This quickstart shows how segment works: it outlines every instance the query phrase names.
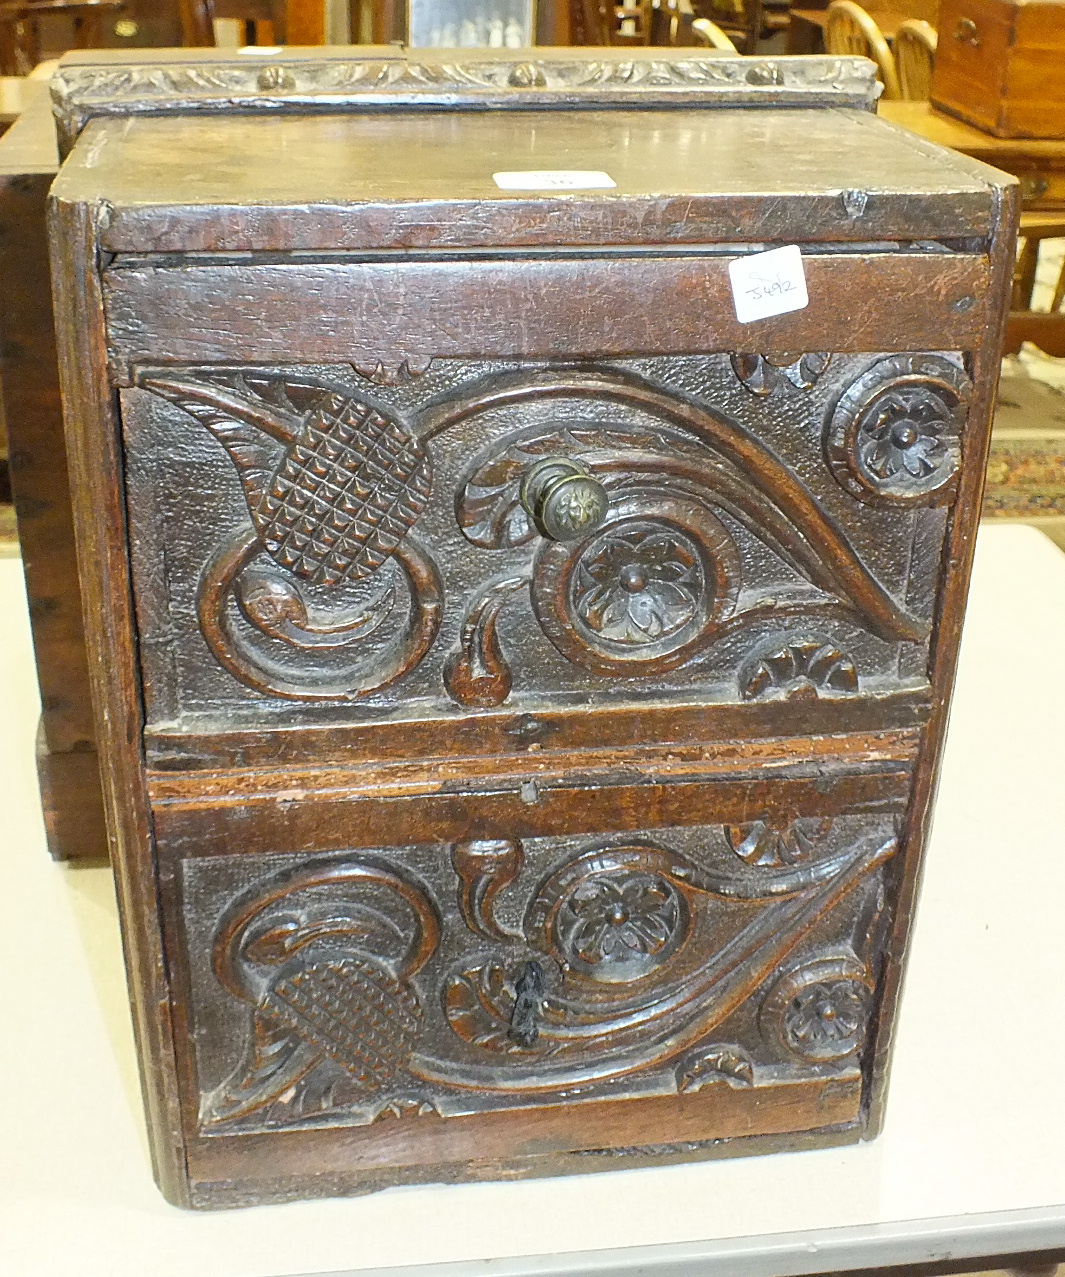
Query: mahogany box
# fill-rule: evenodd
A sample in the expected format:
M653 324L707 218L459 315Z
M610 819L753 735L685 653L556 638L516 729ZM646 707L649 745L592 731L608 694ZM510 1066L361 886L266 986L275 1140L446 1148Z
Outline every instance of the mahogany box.
M50 197L56 315L98 740L156 1174L171 1201L206 1208L350 1192L409 1182L555 1173L840 1143L874 1136L882 1119L892 1032L962 623L1013 256L1014 180L878 120L872 64L855 58L737 59L607 50L419 54L394 49L367 56L246 58L225 68L64 66L55 87L65 159ZM790 246L785 273L757 254Z
M1065 0L940 0L939 37L930 95L933 105L999 137L1065 138Z

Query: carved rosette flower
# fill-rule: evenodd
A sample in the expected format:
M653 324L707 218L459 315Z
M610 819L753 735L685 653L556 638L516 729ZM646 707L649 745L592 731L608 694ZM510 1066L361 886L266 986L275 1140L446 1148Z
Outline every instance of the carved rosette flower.
M740 558L729 533L703 503L655 490L612 498L613 522L576 544L546 543L534 568L532 592L534 609L547 637L568 659L602 674L651 675L682 665L708 642L724 619L734 611L740 583Z
M802 391L808 391L814 386L828 366L832 355L822 352L811 352L800 354L791 352L782 354L733 353L730 358L733 371L743 386L755 396L767 397L787 383Z
M825 452L836 479L853 495L862 500L920 504L950 499L961 463L960 432L972 386L966 374L953 362L937 355L901 355L881 360L855 381L842 396L828 426Z
M559 960L570 979L597 984L634 982L657 971L674 958L688 940L693 920L685 887L672 876L681 860L654 846L634 845L590 850L558 869L540 888L527 914L525 930L529 943Z
M602 963L625 963L661 954L676 931L679 918L679 897L672 886L655 874L623 872L595 876L577 888L568 901L567 955L593 966Z
M752 654L741 668L739 676L740 691L744 700L813 700L828 696L848 695L857 692L859 687L858 675L853 660L830 641L819 636L801 635L773 642Z
M791 1055L810 1063L823 1063L842 1059L858 1050L863 1043L872 1002L872 983L866 968L851 956L830 955L816 959L785 974L770 990L761 1012L762 1029Z
M912 388L903 388L885 394L863 415L858 434L859 464L878 480L885 483L898 478L904 472L916 481L924 481L942 465L948 447L943 437L951 428L953 415L944 400Z
M582 623L596 634L621 645L644 645L670 636L692 621L698 610L705 586L698 551L683 534L653 526L634 526L607 533L580 559L573 585L573 611Z

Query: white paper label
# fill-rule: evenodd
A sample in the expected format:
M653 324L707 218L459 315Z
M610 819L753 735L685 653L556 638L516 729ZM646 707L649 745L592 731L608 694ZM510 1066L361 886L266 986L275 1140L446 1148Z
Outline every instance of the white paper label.
M742 324L806 308L809 301L802 258L798 245L784 247L739 258L729 264L729 273L737 318Z
M255 57L274 56L280 54L284 51L282 46L242 46L236 50L238 55Z
M563 170L544 170L540 171L511 171L494 173L493 178L498 188L505 190L554 190L609 189L616 188L616 183L606 172L598 171Z

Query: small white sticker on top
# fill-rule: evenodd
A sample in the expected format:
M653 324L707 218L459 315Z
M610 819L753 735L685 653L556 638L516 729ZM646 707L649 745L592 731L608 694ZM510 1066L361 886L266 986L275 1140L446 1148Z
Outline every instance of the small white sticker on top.
M566 170L543 170L539 171L510 171L493 173L493 178L497 186L503 190L531 191L536 190L567 190L612 189L618 184L604 171Z
M729 274L737 318L742 324L806 308L809 301L801 252L796 244L737 258L729 264Z

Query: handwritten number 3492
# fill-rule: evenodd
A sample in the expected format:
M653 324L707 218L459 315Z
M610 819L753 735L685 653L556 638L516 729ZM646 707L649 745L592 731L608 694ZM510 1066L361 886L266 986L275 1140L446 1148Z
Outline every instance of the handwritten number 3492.
M789 278L779 276L774 279L761 279L753 286L746 287L745 291L749 299L754 302L779 297L796 290L796 284Z

